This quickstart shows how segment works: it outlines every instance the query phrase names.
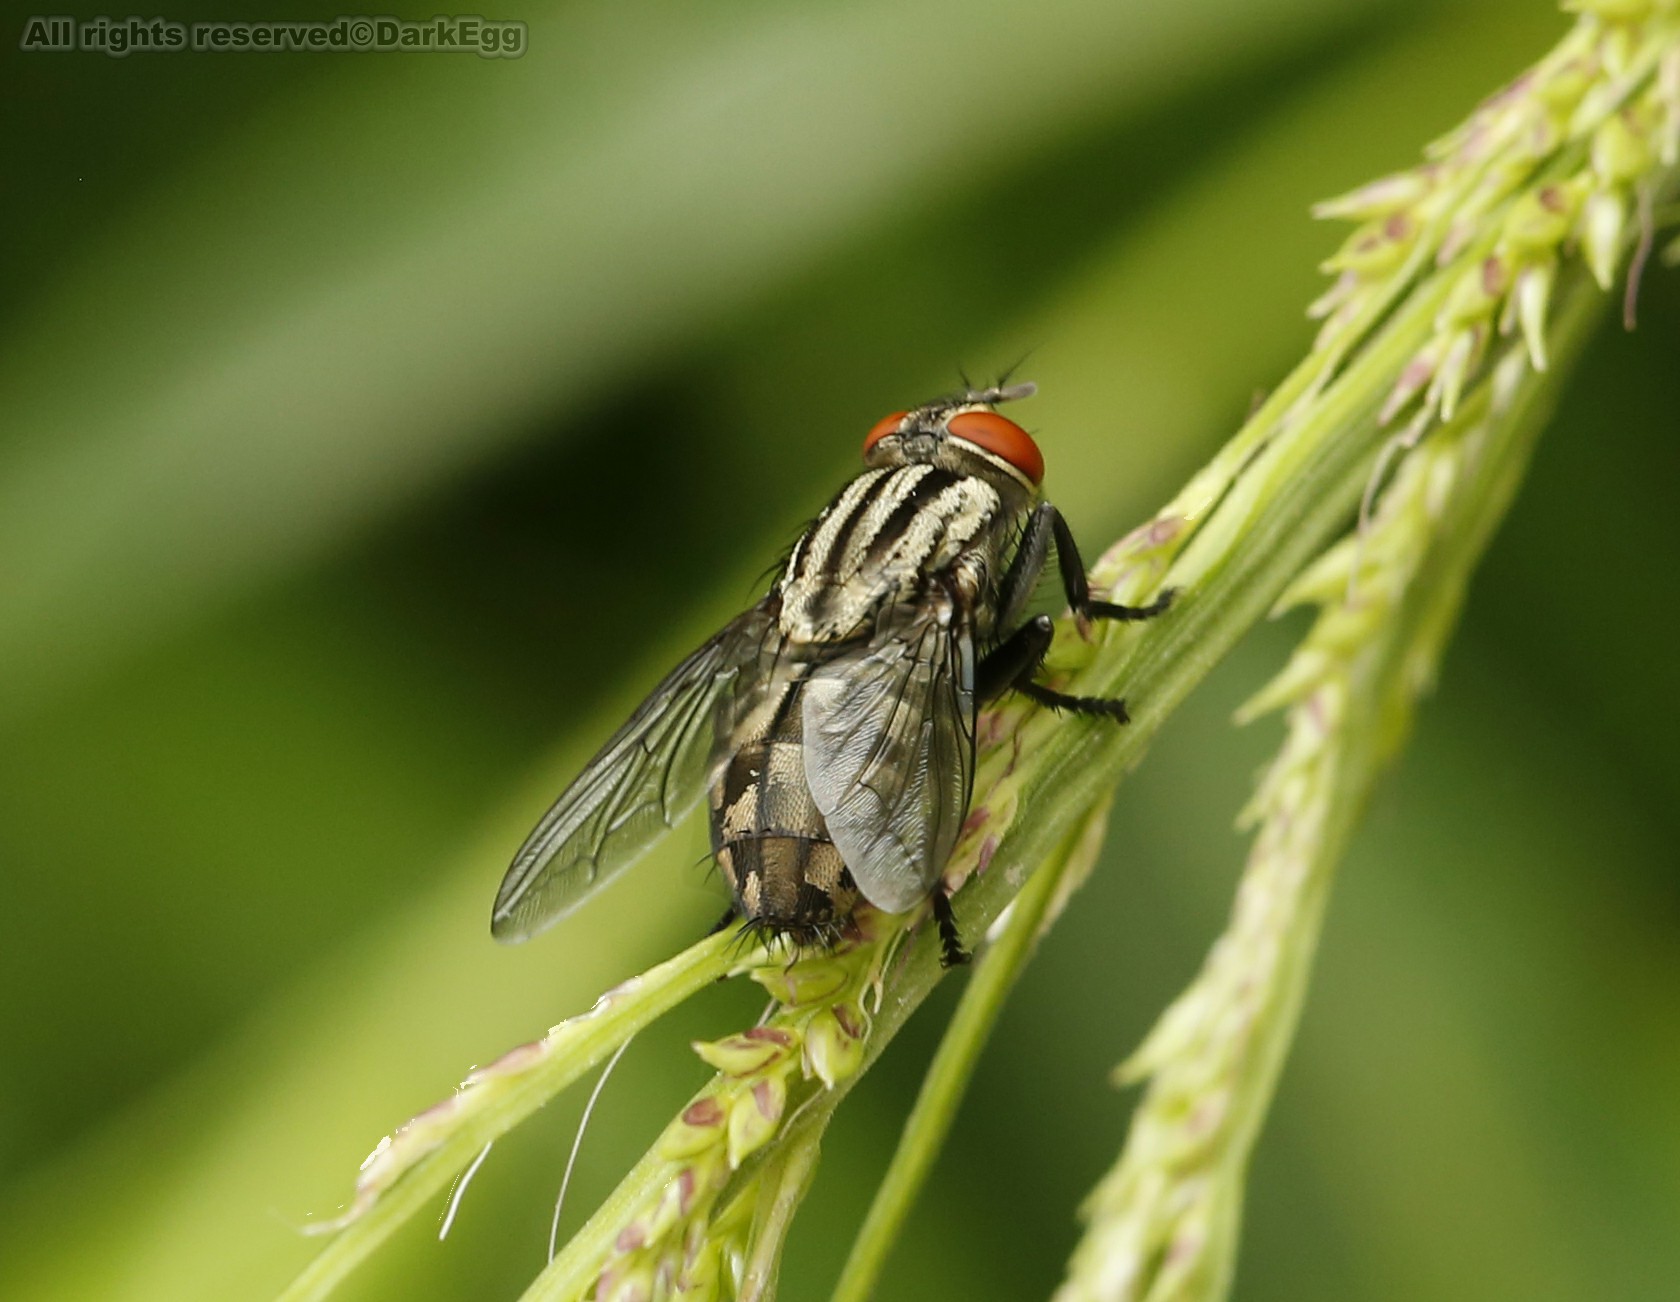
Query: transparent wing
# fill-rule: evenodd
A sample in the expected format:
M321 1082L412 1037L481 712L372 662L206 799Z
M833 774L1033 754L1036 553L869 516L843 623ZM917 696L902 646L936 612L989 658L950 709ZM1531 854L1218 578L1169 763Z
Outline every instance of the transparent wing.
M972 790L974 759L973 643L966 625L943 623L932 611L907 612L868 647L825 664L803 684L802 717L806 777L811 794L842 857L866 900L889 912L903 912L926 895L942 871L965 818Z
M665 678L555 802L519 850L498 891L492 914L492 934L501 941L521 941L559 920L618 873L631 865L692 808L704 790L716 735L715 721L720 703L731 695L743 667L761 655L770 625L762 607L754 607L687 658Z

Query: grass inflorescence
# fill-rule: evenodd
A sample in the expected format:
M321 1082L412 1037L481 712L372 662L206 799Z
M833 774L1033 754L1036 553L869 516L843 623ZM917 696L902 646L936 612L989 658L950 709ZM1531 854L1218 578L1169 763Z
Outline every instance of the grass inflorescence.
M1257 835L1227 933L1120 1077L1150 1083L1124 1154L1087 1205L1088 1225L1060 1299L1218 1299L1231 1280L1247 1163L1297 1019L1333 869L1365 794L1395 750L1436 667L1474 564L1512 496L1550 395L1630 256L1639 264L1680 169L1680 7L1670 0L1580 0L1576 23L1558 47L1430 149L1424 164L1319 207L1359 225L1326 267L1336 280L1312 311L1324 321L1311 351L1180 494L1098 560L1091 575L1098 592L1137 605L1169 586L1180 591L1172 611L1148 626L1089 628L1064 618L1047 672L1060 691L1129 698L1134 723L1057 719L1015 699L981 715L975 802L944 877L977 958L973 976L840 1287L842 1298L867 1297L946 1129L1005 994L1096 853L1110 792L1176 705L1253 624L1271 609L1313 603L1320 616L1296 655L1247 712L1287 709L1287 740L1247 811ZM770 1298L787 1229L815 1171L822 1136L838 1105L945 973L926 909L895 917L865 910L833 950L774 953L754 938L712 937L605 996L596 1007L469 1077L455 1095L401 1128L369 1157L336 1237L286 1296L323 1297L405 1218L440 1195L489 1143L613 1053L652 1020L718 977L746 975L767 989L773 1008L758 1025L694 1046L715 1073L530 1288L531 1299Z
M1256 834L1228 925L1195 978L1117 1074L1119 1083L1149 1083L1120 1158L1086 1205L1087 1228L1057 1302L1219 1299L1227 1294L1234 1269L1247 1165L1298 1019L1336 863L1371 785L1404 741L1419 697L1431 686L1472 570L1516 489L1553 391L1544 374L1571 360L1632 251L1624 319L1628 325L1658 197L1672 193L1680 170L1680 27L1673 4L1581 4L1582 16L1559 46L1427 151L1427 163L1318 206L1317 214L1361 222L1325 268L1337 281L1311 311L1324 318L1318 348L1350 356L1384 341L1365 333L1382 314L1404 321L1407 298L1429 302L1373 422L1395 430L1373 468L1355 528L1300 573L1276 607L1317 606L1319 618L1282 672L1238 713L1241 722L1285 708L1286 740L1242 817Z

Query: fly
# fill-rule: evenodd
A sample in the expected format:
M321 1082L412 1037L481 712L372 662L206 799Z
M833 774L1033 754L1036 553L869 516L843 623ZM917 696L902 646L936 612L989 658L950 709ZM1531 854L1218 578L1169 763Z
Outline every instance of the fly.
M1062 588L1073 611L1088 619L1141 620L1165 611L1172 593L1138 608L1093 599L1074 539L1062 515L1042 496L1043 456L1029 434L994 408L1035 392L1030 383L970 391L884 418L865 437L865 470L849 482L799 538L768 594L673 669L559 797L517 853L496 897L491 928L500 941L520 941L556 922L630 864L707 794L713 855L733 895L725 919L799 943L832 943L861 901L895 914L931 899L947 965L966 960L941 876L971 802L978 706L1011 689L1054 709L1127 721L1122 700L1065 695L1034 680L1054 636L1049 616L1025 617L1030 597L1054 547Z

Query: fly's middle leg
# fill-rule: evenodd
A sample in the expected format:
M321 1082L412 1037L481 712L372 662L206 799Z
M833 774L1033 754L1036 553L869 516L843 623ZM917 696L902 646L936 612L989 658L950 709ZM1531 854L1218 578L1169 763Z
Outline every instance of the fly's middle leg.
M1129 715L1122 699L1075 696L1055 691L1036 682L1033 677L1049 650L1054 634L1054 624L1048 616L1040 615L1025 624L982 659L977 668L975 688L979 700L986 701L1011 688L1052 709L1111 718L1122 723L1129 722Z

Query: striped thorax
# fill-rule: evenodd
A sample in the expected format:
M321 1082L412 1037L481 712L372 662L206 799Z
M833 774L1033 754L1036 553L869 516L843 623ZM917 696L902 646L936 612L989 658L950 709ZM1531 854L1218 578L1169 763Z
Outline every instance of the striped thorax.
M1002 494L984 479L924 463L866 471L847 486L796 545L779 584L781 633L797 645L843 642L869 631L874 616L885 607L917 599L931 582L961 561L980 559L996 573L1002 543L1015 521L1004 509Z

